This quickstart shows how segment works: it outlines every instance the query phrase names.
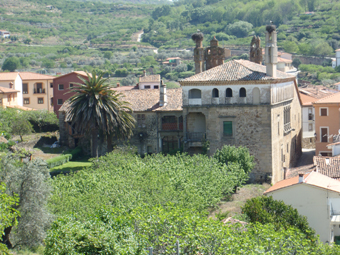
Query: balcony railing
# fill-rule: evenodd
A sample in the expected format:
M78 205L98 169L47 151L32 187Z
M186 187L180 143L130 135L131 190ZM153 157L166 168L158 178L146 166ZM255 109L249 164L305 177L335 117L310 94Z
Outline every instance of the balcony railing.
M34 91L34 94L41 94L45 93L45 89L40 89L42 88L38 89L34 89L33 93Z
M188 132L186 133L187 141L192 142L201 142L205 140L206 140L206 133L204 132Z
M285 124L284 125L284 133L289 133L291 130L291 123L289 122Z

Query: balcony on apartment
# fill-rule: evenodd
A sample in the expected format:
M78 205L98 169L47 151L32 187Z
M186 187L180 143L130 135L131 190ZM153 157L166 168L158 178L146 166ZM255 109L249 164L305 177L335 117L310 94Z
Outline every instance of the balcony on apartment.
M174 116L164 116L163 118L162 116L161 130L164 131L183 131L183 118L182 116L178 117Z
M203 147L206 140L206 133L204 132L187 132L186 134L186 138L187 146L190 147Z
M33 93L36 94L45 94L45 89L43 88L43 84L41 83L38 83L34 84L34 86Z

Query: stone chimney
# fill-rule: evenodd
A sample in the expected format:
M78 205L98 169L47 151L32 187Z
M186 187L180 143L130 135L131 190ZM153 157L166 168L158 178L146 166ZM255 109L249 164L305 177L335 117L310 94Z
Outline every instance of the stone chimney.
M167 103L166 86L167 85L163 83L163 80L161 80L160 89L160 95L159 106L165 106Z
M299 174L299 182L297 183L303 183L304 182L303 179L304 174L300 173Z
M147 76L146 75L146 70L143 70L143 77Z
M194 50L194 54L195 70L195 74L199 73L204 71L204 49L202 43L204 36L203 38L203 33L199 32L193 34L191 38L192 38L192 40L196 42L196 46Z
M277 34L275 25L271 24L271 25L266 26L266 35L265 44L266 42L265 51L265 57L266 71L266 75L271 77L276 78L277 70L277 55L278 57L277 50Z
M256 62L254 63L262 64L263 57L262 54L261 41L260 37L257 37L254 35L251 42L250 46L250 50L249 59L251 62Z

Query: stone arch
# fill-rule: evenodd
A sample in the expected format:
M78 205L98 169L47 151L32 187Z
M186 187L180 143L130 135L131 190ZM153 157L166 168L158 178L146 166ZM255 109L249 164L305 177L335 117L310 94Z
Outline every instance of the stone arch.
M201 97L201 90L197 89L193 89L189 90L189 98L192 99L200 99Z
M233 92L231 88L227 88L226 91L226 97L233 97Z
M256 87L256 88L253 89L253 104L260 104L260 89Z
M214 98L218 98L219 96L219 90L216 88L215 87L212 91L212 97Z

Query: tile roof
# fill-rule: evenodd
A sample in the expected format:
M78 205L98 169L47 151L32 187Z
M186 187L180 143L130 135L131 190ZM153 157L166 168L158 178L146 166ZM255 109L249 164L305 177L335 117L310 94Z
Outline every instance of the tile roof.
M120 87L112 88L112 90L121 91L130 90L134 89L138 89L138 86L118 86Z
M340 193L340 181L335 180L327 176L317 172L310 172L312 173L305 174L303 177L303 183L299 183L299 176L298 176L280 181L275 184L263 193L267 194L274 191L288 187L290 187L296 185L301 185L305 184L325 189L333 191L338 192Z
M318 100L317 98L310 96L303 94L305 93L300 93L300 95L301 101L303 106L312 106L312 103Z
M166 93L167 97L167 105L160 107L159 102L160 93L159 89L149 89L139 90L135 89L126 91L119 91L124 96L124 100L131 104L132 111L182 111L182 88L178 88L176 89L167 89Z
M323 156L314 156L313 159L314 164L316 167L316 171L329 177L337 179L340 178L340 155L338 156L331 157Z
M19 90L15 90L10 88L2 87L0 85L0 94L12 93L21 92Z
M312 104L316 104L333 103L340 103L340 92L336 93L335 93L326 97L322 98Z
M17 72L1 72L0 75L0 81L14 81L17 77L19 73Z
M268 81L281 80L288 79L293 80L296 78L289 74L277 70L277 77L275 78L266 75L266 66L262 65L246 60L232 60L228 62L192 76L180 81L181 85L204 82L234 82L257 81Z
M55 79L66 76L71 74L75 74L74 73L84 77L87 78L87 76L86 72L82 71L74 71L69 73L59 76L53 78ZM92 77L91 73L88 74Z
M139 82L160 82L160 75L148 75L144 76L140 76L139 78Z
M316 170L316 166L313 164L308 164L310 165L306 165L298 167L291 168L287 169L286 176L286 178L291 178L297 176L301 173L306 174Z
M330 89L324 86L320 85L306 85L308 86L298 87L300 94L304 94L315 98L320 99L331 95L338 92L337 90Z
M286 59L281 57L277 57L278 64L279 63L281 62L286 63L292 63L292 60Z
M19 74L23 81L24 80L51 80L55 78L54 76L41 74L30 72L20 72Z

